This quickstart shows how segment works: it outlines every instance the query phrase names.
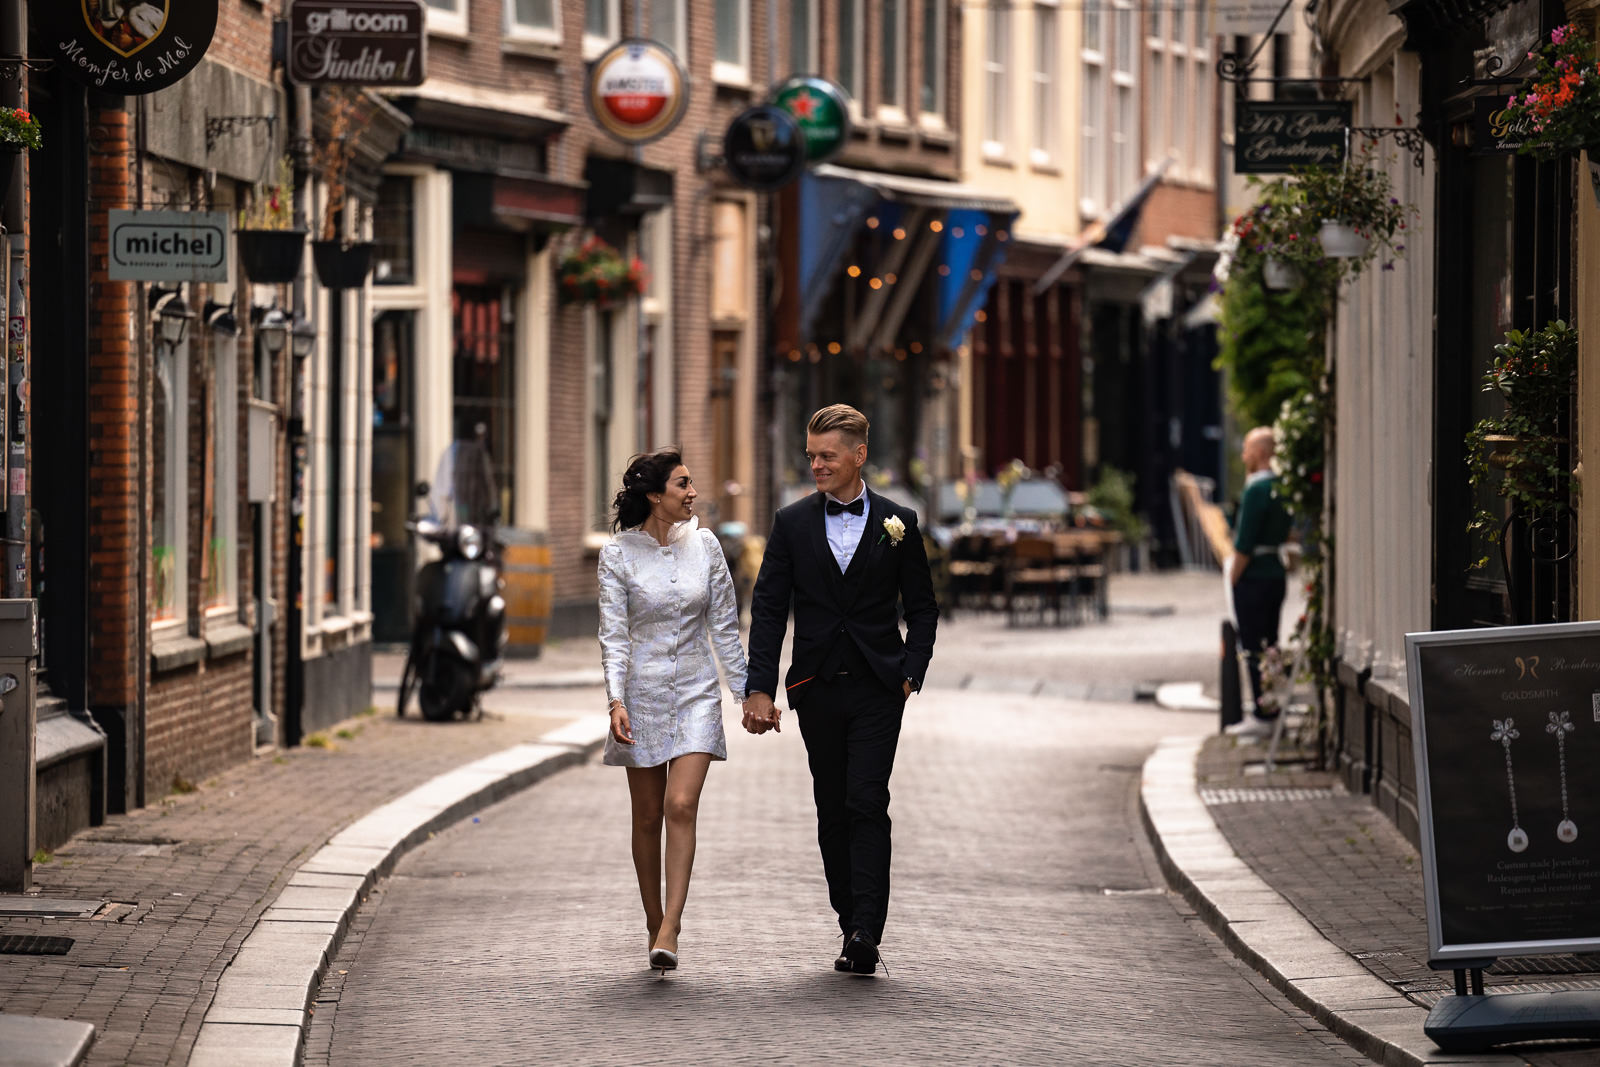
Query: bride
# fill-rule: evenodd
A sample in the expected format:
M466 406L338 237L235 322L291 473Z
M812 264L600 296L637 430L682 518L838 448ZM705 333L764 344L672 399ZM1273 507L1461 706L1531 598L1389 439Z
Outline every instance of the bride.
M599 565L600 638L611 720L603 763L626 767L632 808L632 851L649 937L649 965L664 972L678 967L678 940L693 862L699 798L711 761L726 759L721 691L712 657L713 648L736 698L746 698L746 662L739 640L736 598L730 574L714 534L699 528L693 509L696 494L690 473L676 450L634 457L613 502L615 539L601 550ZM663 824L665 828L665 900L663 896Z

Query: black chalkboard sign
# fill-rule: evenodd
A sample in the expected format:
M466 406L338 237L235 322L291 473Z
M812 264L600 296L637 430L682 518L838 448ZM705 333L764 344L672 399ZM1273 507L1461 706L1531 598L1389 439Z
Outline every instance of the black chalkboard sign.
M1406 639L1431 959L1443 961L1600 950L1600 790L1595 789L1594 772L1600 765L1600 623L1575 623L1411 634Z

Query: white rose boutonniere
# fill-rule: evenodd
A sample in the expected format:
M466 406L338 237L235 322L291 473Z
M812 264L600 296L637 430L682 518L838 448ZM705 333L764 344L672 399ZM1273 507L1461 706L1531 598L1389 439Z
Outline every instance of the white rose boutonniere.
M901 542L905 535L905 526L901 519L892 515L883 521L883 526L885 533L892 546L898 546Z

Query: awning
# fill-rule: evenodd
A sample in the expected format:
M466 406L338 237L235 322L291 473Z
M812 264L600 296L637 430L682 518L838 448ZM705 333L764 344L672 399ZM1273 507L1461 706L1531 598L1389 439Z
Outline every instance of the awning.
M814 177L841 179L857 183L876 191L881 198L915 205L956 210L962 209L1014 215L1020 213L1017 204L1007 197L965 184L882 172L860 170L823 163L812 170Z

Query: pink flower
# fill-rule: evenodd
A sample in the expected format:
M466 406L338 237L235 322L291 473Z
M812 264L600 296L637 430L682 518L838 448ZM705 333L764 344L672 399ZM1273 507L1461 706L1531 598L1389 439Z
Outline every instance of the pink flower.
M1567 35L1567 27L1556 27L1551 34L1551 42L1558 45L1564 43Z

